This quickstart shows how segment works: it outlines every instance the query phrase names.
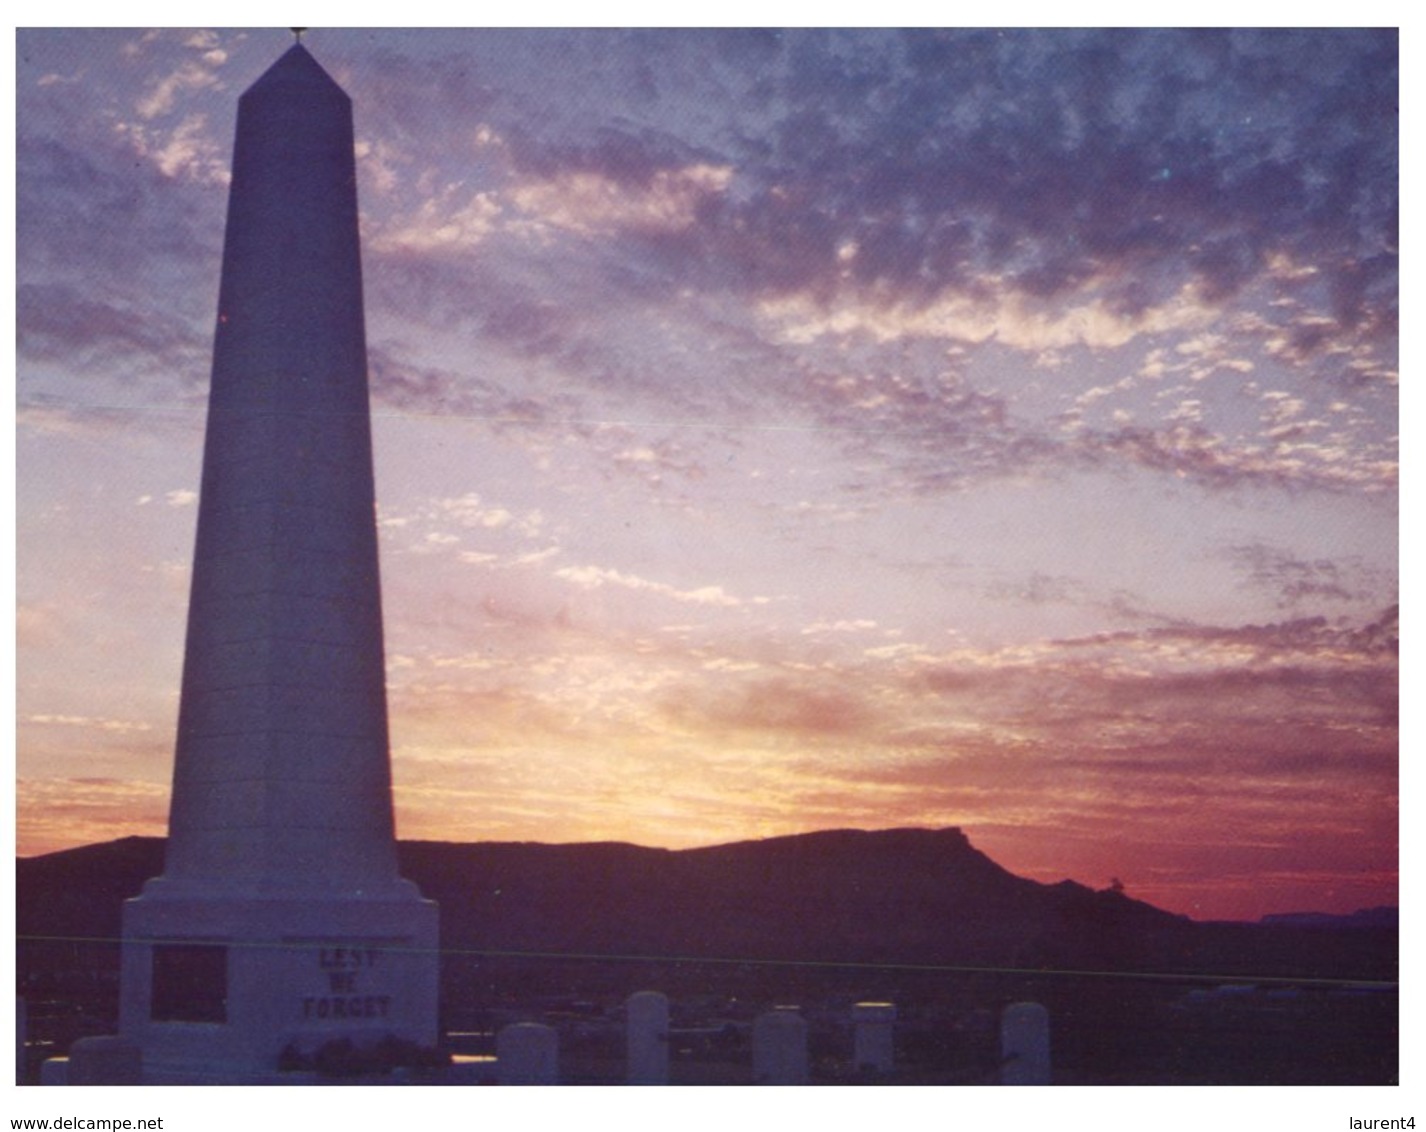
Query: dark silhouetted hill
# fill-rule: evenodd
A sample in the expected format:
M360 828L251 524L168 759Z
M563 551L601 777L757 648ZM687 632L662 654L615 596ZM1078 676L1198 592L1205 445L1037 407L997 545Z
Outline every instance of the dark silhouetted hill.
M1265 925L1316 928L1385 928L1395 930L1399 927L1399 910L1394 906L1380 906L1366 909L1361 909L1346 915L1315 912L1282 913L1263 916L1258 922Z
M1093 890L1070 881L1047 885L1013 875L974 848L959 829L839 830L677 851L613 843L568 844L403 842L399 847L402 872L440 904L442 947L465 952L895 965L954 965L1039 970L1205 972L1230 977L1395 980L1397 968L1396 932L1373 913L1348 932L1338 923L1201 924L1114 892ZM127 839L17 861L17 930L20 937L114 939L119 935L120 905L162 869L162 839Z

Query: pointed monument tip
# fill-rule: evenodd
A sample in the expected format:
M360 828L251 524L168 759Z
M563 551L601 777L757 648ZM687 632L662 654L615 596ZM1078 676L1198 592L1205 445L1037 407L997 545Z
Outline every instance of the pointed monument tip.
M301 42L300 37L246 90L245 95L279 86L288 87L301 84L313 87L326 87L341 93L341 88L321 66Z

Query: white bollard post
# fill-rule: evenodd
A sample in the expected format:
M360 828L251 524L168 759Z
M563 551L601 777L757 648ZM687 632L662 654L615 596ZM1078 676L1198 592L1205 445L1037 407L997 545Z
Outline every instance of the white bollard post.
M509 1025L500 1030L497 1036L497 1079L501 1085L550 1085L558 1083L558 1044L556 1031L548 1025L526 1022Z
M866 1070L879 1074L889 1074L894 1067L893 1030L896 1017L895 1004L880 1002L855 1003L852 1009L854 1027L854 1069L859 1072Z
M655 991L641 991L630 996L626 1003L627 1027L627 1082L632 1085L666 1085L669 1081L669 1005L666 995Z
M755 1084L782 1085L803 1085L808 1083L807 1024L795 1007L778 1007L755 1018L753 1030L753 1076Z
M1038 1003L1025 1002L1008 1005L1002 1014L1001 1025L1001 1083L1005 1085L1047 1085L1051 1083L1049 1016L1045 1007Z

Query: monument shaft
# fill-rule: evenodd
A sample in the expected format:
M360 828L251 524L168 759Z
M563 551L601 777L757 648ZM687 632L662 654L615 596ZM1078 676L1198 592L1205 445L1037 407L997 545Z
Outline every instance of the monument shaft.
M225 244L185 660L166 874L177 879L242 876L263 887L363 886L395 878L384 666L350 101L301 48L296 48L241 97Z
M165 870L126 906L121 1029L143 1046L146 1066L176 1078L273 1073L280 1050L312 1050L326 1041L394 1036L426 1045L435 1043L436 909L398 875L395 854L351 102L300 44L292 48L240 98L220 290Z

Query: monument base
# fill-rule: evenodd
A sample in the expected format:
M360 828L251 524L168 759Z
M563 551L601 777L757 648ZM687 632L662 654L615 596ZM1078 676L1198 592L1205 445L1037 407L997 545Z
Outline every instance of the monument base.
M232 1083L270 1081L282 1069L355 1050L433 1048L438 1040L438 909L404 879L374 891L337 895L314 893L202 895L158 877L123 907L120 1035L142 1048L144 1080L154 1083Z

